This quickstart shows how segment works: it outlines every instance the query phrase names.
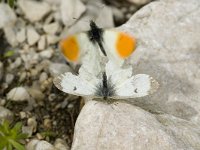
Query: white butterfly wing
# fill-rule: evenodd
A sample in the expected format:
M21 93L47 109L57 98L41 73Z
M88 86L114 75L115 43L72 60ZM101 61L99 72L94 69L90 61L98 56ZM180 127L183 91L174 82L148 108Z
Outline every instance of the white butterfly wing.
M158 87L158 82L153 79L153 78L148 75L144 74L138 74L134 76L133 76L125 81L120 85L116 85L115 89L115 93L117 95L112 98L116 99L133 98L141 97L146 96L156 91Z
M67 93L80 96L89 97L93 97L95 92L95 84L93 84L90 82L78 76L71 74L73 73L67 72L55 78L53 82L54 82L54 84L57 88L66 93Z
M126 80L132 76L132 69L131 67L124 69L122 69L116 64L112 61L109 61L106 65L106 75L107 75L109 79L111 79L113 83L116 83L114 84L119 85Z

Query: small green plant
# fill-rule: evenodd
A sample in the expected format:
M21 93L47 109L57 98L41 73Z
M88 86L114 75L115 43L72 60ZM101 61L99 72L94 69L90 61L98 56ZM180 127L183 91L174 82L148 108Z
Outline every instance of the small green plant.
M12 57L15 53L15 51L14 50L10 50L4 53L4 58Z
M8 121L3 121L3 122L0 126L0 150L3 150L5 148L7 150L13 150L15 148L17 150L25 150L24 144L23 146L20 142L24 139L27 138L27 134L21 133L22 123L20 122L17 123L13 126L12 127Z
M39 133L48 141L49 141L51 137L55 137L56 135L54 132L50 131L46 131Z

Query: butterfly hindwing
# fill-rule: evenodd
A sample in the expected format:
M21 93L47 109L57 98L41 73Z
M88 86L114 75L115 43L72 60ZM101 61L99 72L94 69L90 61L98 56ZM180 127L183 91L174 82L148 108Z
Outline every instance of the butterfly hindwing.
M116 92L116 96L112 97L117 99L132 98L141 97L146 96L152 93L157 90L158 86L158 82L153 79L153 78L148 75L144 74L137 74L128 79L121 84L116 86L115 88Z

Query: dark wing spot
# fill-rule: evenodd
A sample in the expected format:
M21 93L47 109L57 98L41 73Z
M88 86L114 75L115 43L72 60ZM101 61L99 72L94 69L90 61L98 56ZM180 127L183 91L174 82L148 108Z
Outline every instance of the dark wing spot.
M138 93L138 89L137 88L133 91L136 93Z
M78 88L74 87L73 91L78 90L76 89Z

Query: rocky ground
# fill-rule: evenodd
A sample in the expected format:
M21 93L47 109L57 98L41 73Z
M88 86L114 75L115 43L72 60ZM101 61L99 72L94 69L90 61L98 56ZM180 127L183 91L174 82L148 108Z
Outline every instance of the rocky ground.
M86 0L81 1L77 0L45 0L41 1L27 0L17 0L13 9L6 4L2 3L0 5L0 94L0 120L6 119L9 120L14 124L19 121L23 123L22 131L30 136L25 140L26 149L35 149L39 150L42 146L49 150L54 149L63 150L70 149L73 136L75 121L81 109L84 104L83 100L79 97L69 95L58 90L52 83L52 79L57 75L71 69L60 54L58 47L58 42L64 37L75 32L87 30L90 19L94 19L100 27L111 27L118 26L126 22L135 12L146 4L151 0L133 0L125 1L121 0L117 1L113 0L98 1Z

